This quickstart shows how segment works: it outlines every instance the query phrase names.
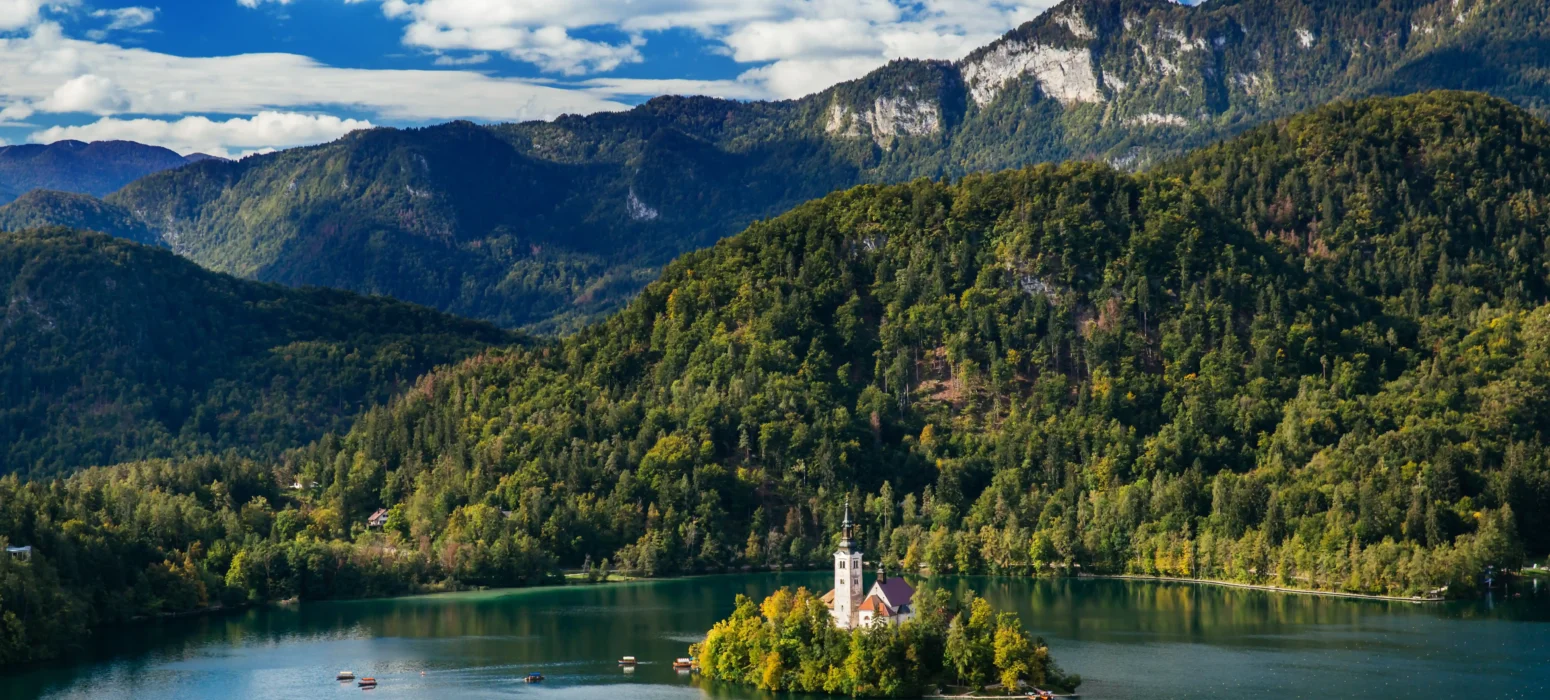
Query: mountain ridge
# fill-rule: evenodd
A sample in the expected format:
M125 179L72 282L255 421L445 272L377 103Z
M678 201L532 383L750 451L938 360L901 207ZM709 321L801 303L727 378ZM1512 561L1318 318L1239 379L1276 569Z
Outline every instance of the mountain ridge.
M27 144L0 146L0 204L8 203L32 190L54 190L102 197L141 177L167 169L179 167L193 161L166 148L129 141L97 141L88 143L74 140L65 140L46 144Z
M854 184L947 178L1047 161L1092 158L1137 171L1178 153L1332 100L1437 87L1468 87L1502 94L1535 111L1550 103L1550 54L1531 48L1549 39L1547 9L1528 0L1218 0L1188 7L1161 0L1067 0L958 61L896 60L863 77L802 98L775 102L742 102L703 97L657 97L627 111L483 127L461 122L410 130L369 130L323 145L251 157L238 164L205 163L147 176L108 196L107 201L134 213L170 247L212 269L288 284L319 284L396 297L463 315L546 333L566 332L618 307L668 261L803 202ZM488 171L457 179L426 167L442 147ZM1508 61L1485 62L1479 59L1498 50ZM378 163L386 169L369 172L350 164Z

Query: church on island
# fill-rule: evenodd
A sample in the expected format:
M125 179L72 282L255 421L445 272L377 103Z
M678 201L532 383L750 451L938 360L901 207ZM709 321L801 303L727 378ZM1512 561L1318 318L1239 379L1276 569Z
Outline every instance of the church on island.
M828 606L837 626L842 629L853 629L866 626L880 620L888 624L899 624L913 616L912 600L914 589L901 575L891 578L882 570L871 587L863 596L864 572L863 554L852 547L853 530L847 500L840 544L835 554L834 588L822 597L823 602Z

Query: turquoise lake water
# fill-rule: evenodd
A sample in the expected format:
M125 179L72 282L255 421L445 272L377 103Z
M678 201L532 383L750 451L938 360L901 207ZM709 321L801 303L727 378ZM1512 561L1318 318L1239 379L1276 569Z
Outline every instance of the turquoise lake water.
M433 699L508 698L595 700L763 697L739 688L711 687L670 667L712 623L730 613L735 593L763 596L781 585L824 586L825 573L721 576L617 584L482 592L370 601L315 603L101 630L88 653L68 663L0 675L0 697L69 699L341 698L362 696L363 691L331 680L343 668L380 679L368 697ZM1061 665L1084 676L1081 696L1094 699L1243 698L1550 698L1550 591L1526 587L1519 597L1499 596L1479 601L1422 605L1273 593L1203 585L1106 580L1042 580L954 577L937 584L977 590L999 607L1018 610L1025 624L1047 639ZM621 671L615 660L633 654L644 662L633 674ZM519 678L534 670L548 676L544 684L524 685Z

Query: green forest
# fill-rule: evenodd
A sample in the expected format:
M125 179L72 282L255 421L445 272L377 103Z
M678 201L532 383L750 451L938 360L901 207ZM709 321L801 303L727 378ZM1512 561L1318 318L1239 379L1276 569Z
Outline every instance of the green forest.
M58 655L97 623L273 599L373 595L440 587L522 585L591 563L648 576L719 571L745 566L823 567L835 545L844 498L860 505L862 550L892 569L1019 575L1075 572L1167 575L1396 596L1474 596L1486 566L1508 569L1550 550L1550 392L1550 263L1545 246L1550 126L1505 101L1477 94L1445 92L1331 104L1134 175L1095 162L1048 165L953 180L862 186L813 201L673 263L624 310L571 336L486 352L425 375L351 424L274 458L239 455L141 462L49 480L0 479L0 538L38 548L32 562L0 562L0 664ZM803 687L801 654L781 660L780 686ZM364 522L378 508L389 514L380 530Z
M1080 686L1081 677L1061 672L1043 639L1029 636L1015 613L997 613L988 602L970 592L959 602L940 589L922 589L915 596L917 614L898 625L879 623L853 630L838 630L827 606L806 588L781 589L758 604L739 594L733 614L713 627L702 642L689 647L704 678L756 687L760 690L834 694L855 697L917 697L949 687L979 690L993 684L1005 689L1032 688L1068 693Z
M325 289L289 289L210 272L167 251L97 234L63 229L39 229L0 235L0 432L0 473L17 472L39 478L83 467L162 457L225 453L272 460L288 448L346 428L365 407L383 403L431 369L516 340L515 336L482 322L468 321L405 303Z
M84 194L51 190L33 189L0 208L0 231L18 232L41 228L58 227L98 232L148 245L161 245L159 235L130 211Z

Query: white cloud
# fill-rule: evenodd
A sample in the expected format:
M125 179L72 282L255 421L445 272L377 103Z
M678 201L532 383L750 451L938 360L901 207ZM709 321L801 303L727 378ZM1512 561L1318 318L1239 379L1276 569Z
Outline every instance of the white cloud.
M624 108L589 92L457 70L374 70L330 67L300 55L277 53L191 58L64 37L57 25L45 21L24 37L0 38L0 105L24 105L41 112L90 111L147 115L222 114L248 115L263 111L345 107L389 120L428 121L467 118L501 121L551 118L563 113L587 113Z
M442 66L454 66L477 65L487 63L490 59L490 55L485 53L479 53L463 57L456 57L444 55L438 56L434 62L435 65Z
M237 4L249 8L255 8L264 3L270 3L284 5L288 5L293 0L237 0ZM360 0L346 0L346 2L354 2Z
M84 130L70 138L129 138L176 148L196 148L221 153L242 153L327 140L368 122L306 117L294 113L349 110L372 120L422 122L466 118L494 121L549 119L565 113L586 113L624 109L604 91L491 76L469 70L383 70L336 68L296 54L274 53L192 58L66 37L57 23L42 20L21 36L0 37L0 125L15 126L22 120L50 114L132 115L141 119L102 119L89 125L66 128ZM186 115L255 116L251 118L220 121ZM63 133L44 129L34 138L64 138ZM472 62L480 59L452 55L448 61Z
M710 94L783 98L799 96L865 73L897 57L956 59L1054 4L1056 0L566 0L380 0L385 16L406 22L402 43L439 52L499 52L547 71L570 75L607 72L625 63L639 62L650 32L678 29L693 31L713 43L715 49L750 67L736 80L697 83ZM602 94L631 94L620 90L641 90L641 95L669 91L677 82L632 81L590 82ZM616 35L622 38L610 41L576 38L581 31L593 37Z
M55 89L49 97L36 106L50 112L66 113L85 112L100 114L110 114L124 109L128 103L128 99L123 90L114 84L112 80L93 74L85 74L68 80Z
M839 57L880 53L883 46L875 35L869 22L860 19L831 17L822 19L800 18L777 22L761 21L743 25L722 38L722 42L730 49L732 58L739 62L760 62L793 58L809 59L827 57Z
M532 63L547 71L571 75L609 71L626 62L639 62L641 58L636 41L617 45L573 38L562 27L548 26L532 29L498 26L466 28L440 28L418 23L410 26L405 38L407 44L435 50L457 50L500 51L514 59Z
M0 123L9 124L17 123L17 121L26 119L36 112L27 103L16 103L5 106L0 112Z
M885 62L869 57L845 57L841 58L815 60L805 59L786 59L744 72L738 78L738 82L754 85L768 95L781 98L793 98L803 96L826 88L837 83L861 77Z
M100 19L105 18L110 20L109 24L102 30L107 32L140 28L153 22L159 12L158 8L133 6L121 8L96 10L90 13L91 17Z
M87 141L106 140L128 140L162 145L184 154L199 152L225 157L234 157L286 147L317 143L335 139L351 131L373 127L370 121L338 118L330 115L312 115L289 112L262 112L251 118L235 118L218 121L199 116L186 117L173 121L143 118L124 120L108 117L83 126L52 127L31 134L31 140L44 143L68 139Z
M78 0L0 0L0 30L9 31L30 27L40 21L42 12L45 8L54 9L63 9L77 4Z

